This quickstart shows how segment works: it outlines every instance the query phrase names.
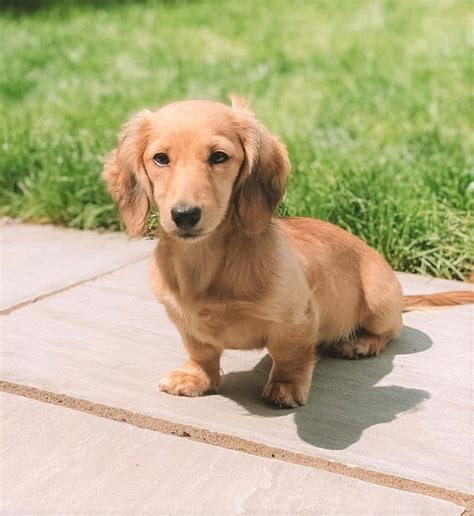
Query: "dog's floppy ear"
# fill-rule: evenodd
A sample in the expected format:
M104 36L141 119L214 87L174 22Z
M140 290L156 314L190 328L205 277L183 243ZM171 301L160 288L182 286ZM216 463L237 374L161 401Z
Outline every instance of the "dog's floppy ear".
M235 112L235 126L239 135L244 150L245 158L240 175L235 186L234 197L234 203L237 219L241 225L244 232L249 235L255 235L263 231L270 221L283 195L287 179L290 173L290 164L286 148L276 137L268 132L255 118L253 114L248 108L246 101L241 98L232 96L232 106Z
M150 205L149 197L151 189L143 164L143 156L147 143L147 138L150 121L149 117L151 113L147 110L143 110L132 117L128 122L124 124L118 138L118 146L108 156L105 162L102 176L112 197L117 204L129 234L133 236L138 236L143 233L147 222Z

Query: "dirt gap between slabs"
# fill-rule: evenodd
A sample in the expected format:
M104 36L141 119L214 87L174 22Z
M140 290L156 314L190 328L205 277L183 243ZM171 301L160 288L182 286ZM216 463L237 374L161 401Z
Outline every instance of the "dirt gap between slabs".
M98 279L111 274L136 263L149 258L147 255L134 260L128 263L87 278L66 286L26 300L4 309L0 309L0 316L9 314L19 309L42 300L64 292L89 282L92 282Z
M65 407L114 421L126 423L136 427L176 436L211 445L260 457L281 460L286 462L322 470L357 479L382 486L445 500L465 507L464 515L474 515L474 496L461 492L452 490L397 476L356 467L351 467L345 464L282 449L235 436L208 430L130 411L97 403L63 394L56 393L7 381L0 380L0 391L12 394L19 395L39 401Z

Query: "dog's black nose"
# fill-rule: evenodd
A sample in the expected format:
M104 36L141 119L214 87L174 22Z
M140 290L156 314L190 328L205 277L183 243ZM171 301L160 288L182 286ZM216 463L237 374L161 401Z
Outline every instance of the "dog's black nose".
M176 226L182 229L189 229L195 226L199 221L201 217L201 210L198 206L185 204L180 203L173 206L171 210L171 217Z

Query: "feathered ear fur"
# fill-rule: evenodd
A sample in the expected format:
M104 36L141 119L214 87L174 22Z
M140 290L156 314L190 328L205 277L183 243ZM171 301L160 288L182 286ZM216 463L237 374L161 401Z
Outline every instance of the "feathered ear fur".
M232 96L232 106L235 112L235 126L240 137L245 155L245 161L235 188L234 197L235 210L243 231L249 235L255 235L263 231L270 221L283 195L285 187L291 168L286 147L280 142L276 136L270 134L256 119L244 99Z
M147 223L150 204L151 187L143 166L143 154L146 148L150 122L149 117L151 113L144 109L132 117L128 122L124 124L118 138L118 146L110 153L105 162L102 176L112 197L118 206L128 232L132 236L138 236L143 233Z

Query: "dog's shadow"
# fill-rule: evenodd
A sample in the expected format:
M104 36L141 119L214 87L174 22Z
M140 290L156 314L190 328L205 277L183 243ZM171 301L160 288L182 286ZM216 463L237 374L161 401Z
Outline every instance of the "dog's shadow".
M293 413L298 433L301 439L316 447L334 450L342 450L357 442L364 431L369 427L394 420L398 415L415 408L430 397L427 391L394 385L380 386L375 385L392 371L395 355L419 353L431 348L432 340L425 334L415 329L405 326L397 339L392 342L382 354L377 357L352 361L339 359L323 358L317 364L314 375L308 404L304 407L292 410L277 409L267 405L258 396L267 380L271 365L271 360L268 354L250 371L229 373L225 375L219 391L221 395L237 402L249 413L262 417L278 417Z

